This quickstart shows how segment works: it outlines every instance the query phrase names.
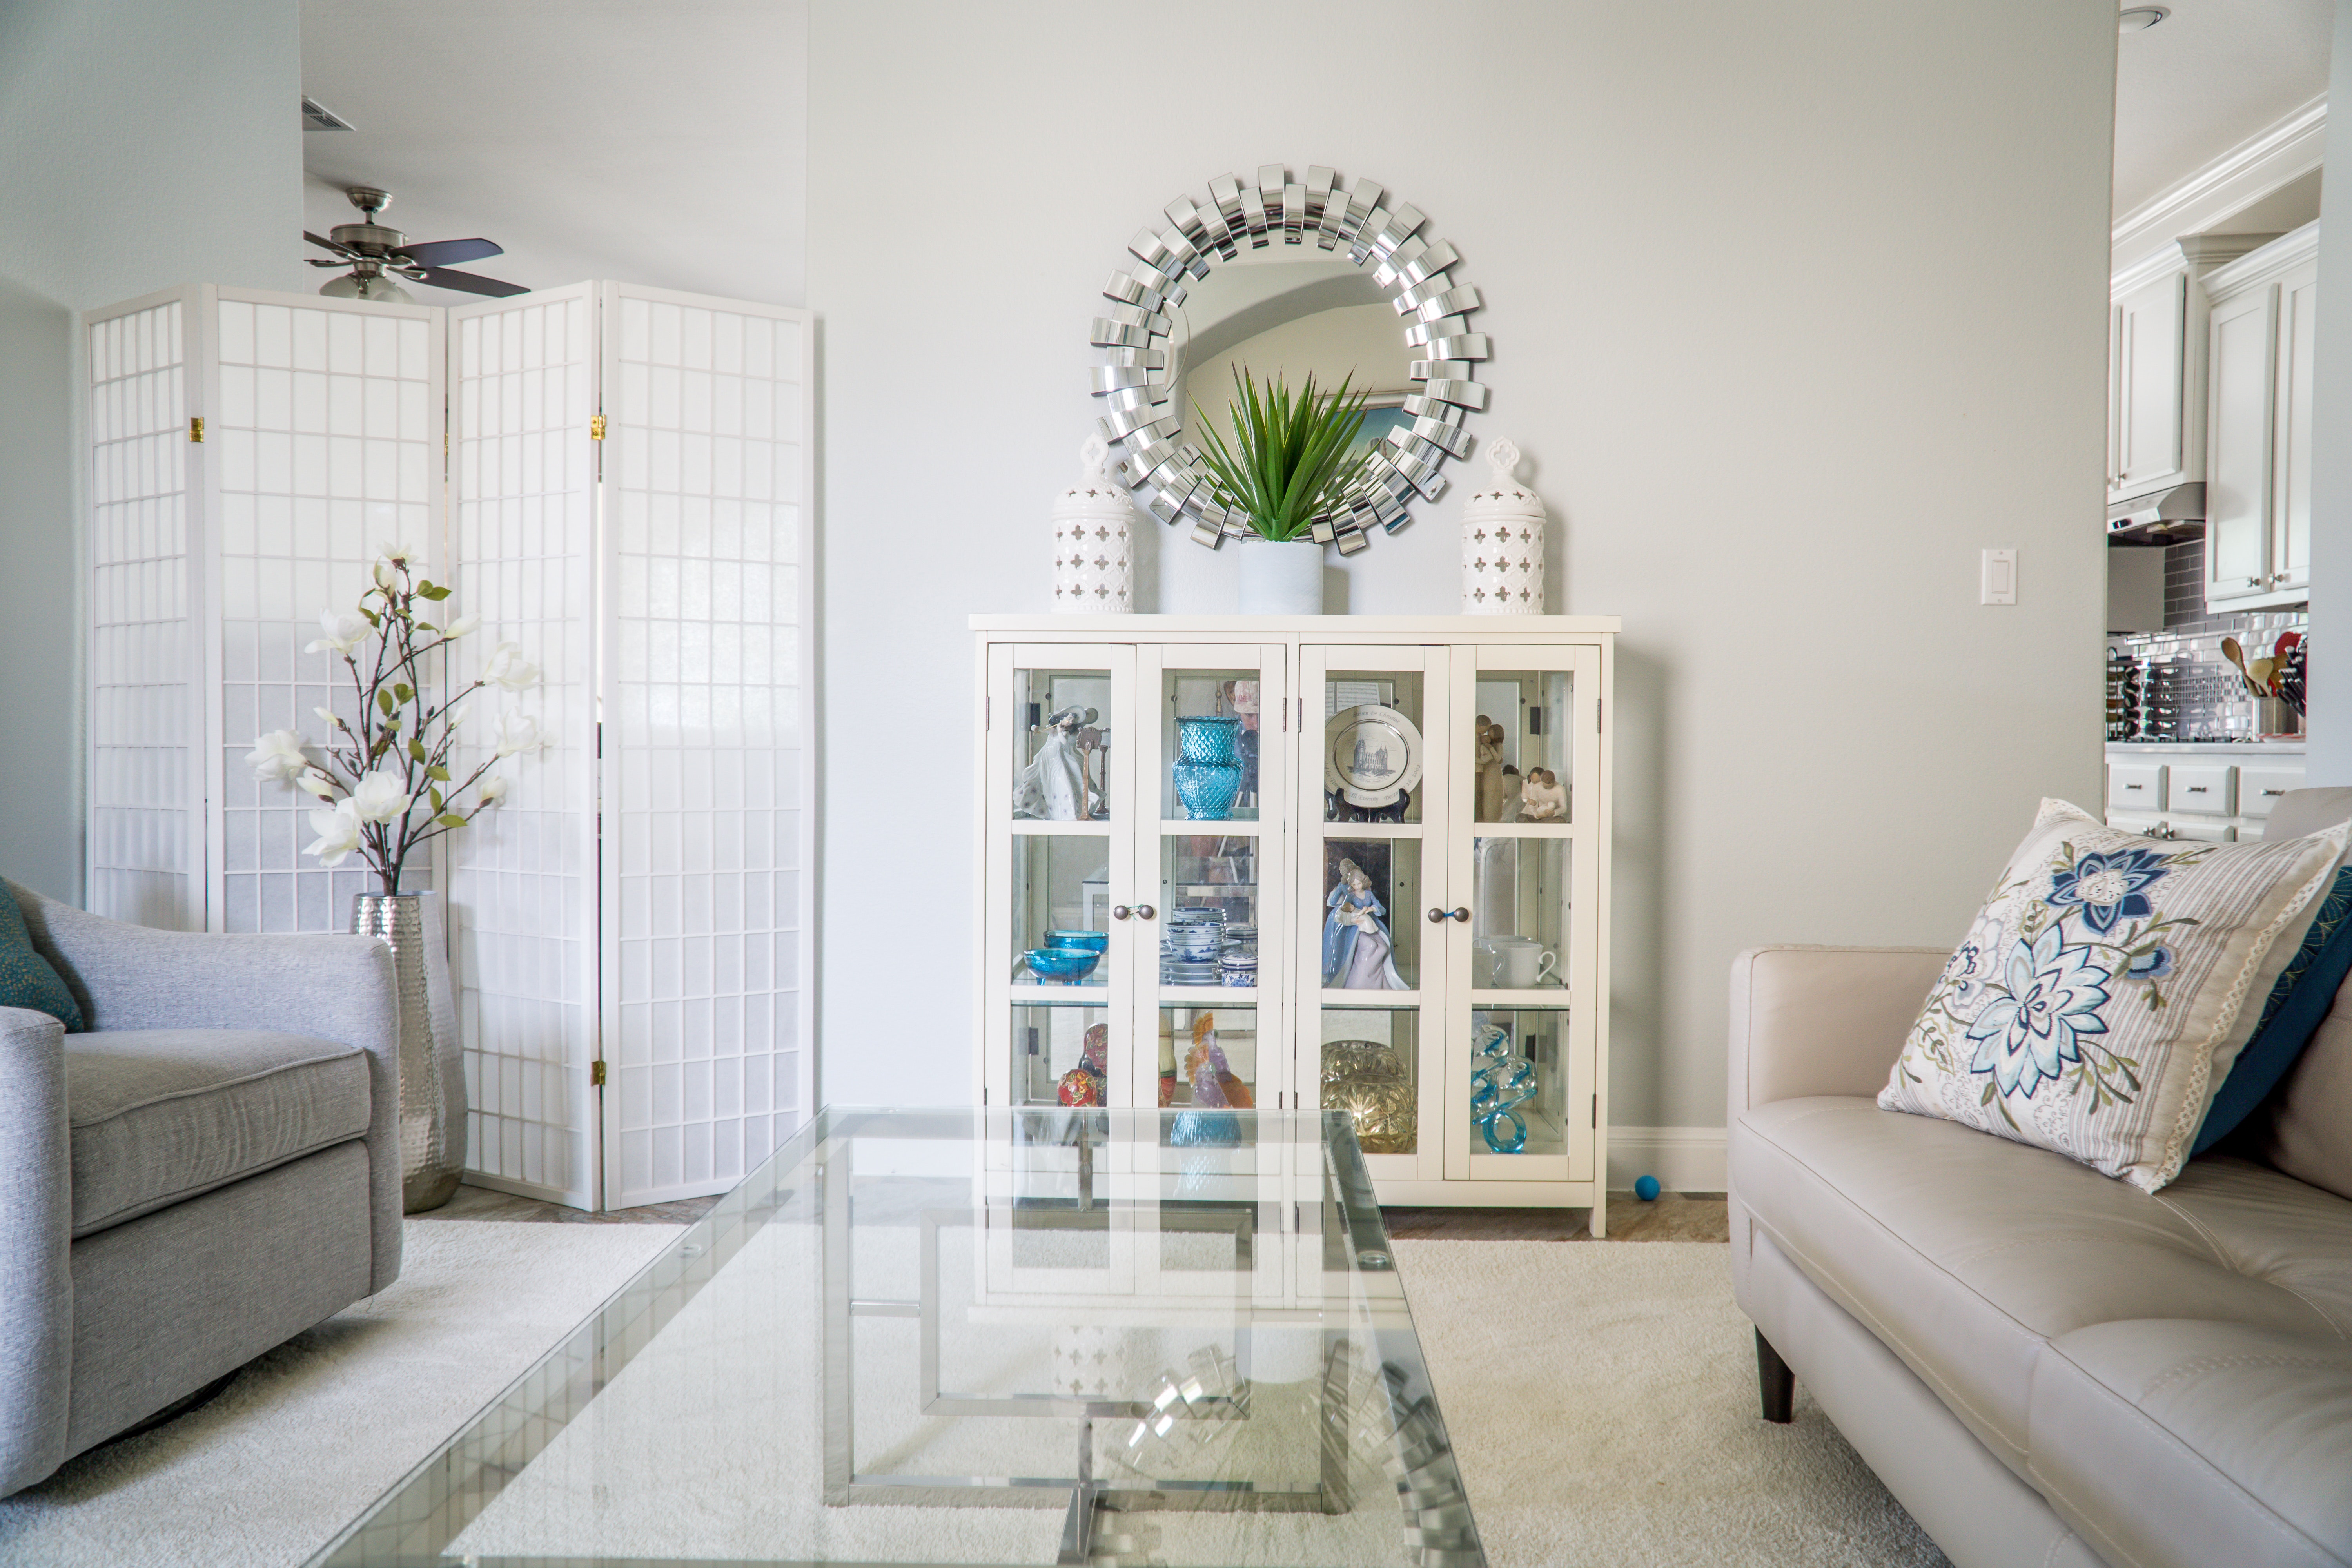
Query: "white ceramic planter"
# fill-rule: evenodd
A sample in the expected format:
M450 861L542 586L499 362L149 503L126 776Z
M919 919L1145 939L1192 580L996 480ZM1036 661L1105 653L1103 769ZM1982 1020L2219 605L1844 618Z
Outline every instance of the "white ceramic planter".
M1253 537L1239 542L1239 613L1245 615L1286 616L1320 616L1323 612L1323 570L1326 547L1309 539L1276 542Z

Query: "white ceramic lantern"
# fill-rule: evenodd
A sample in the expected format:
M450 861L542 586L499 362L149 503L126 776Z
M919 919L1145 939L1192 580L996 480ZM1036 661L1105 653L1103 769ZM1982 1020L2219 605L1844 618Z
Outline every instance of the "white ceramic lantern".
M1054 611L1071 614L1131 614L1131 531L1137 517L1124 489L1108 474L1108 447L1098 436L1090 436L1079 450L1085 478L1056 499L1053 508L1055 546Z
M1507 438L1491 444L1486 457L1493 470L1491 480L1468 497L1463 508L1462 609L1465 615L1539 615L1545 612L1545 509L1542 500L1511 476L1521 457L1518 447Z

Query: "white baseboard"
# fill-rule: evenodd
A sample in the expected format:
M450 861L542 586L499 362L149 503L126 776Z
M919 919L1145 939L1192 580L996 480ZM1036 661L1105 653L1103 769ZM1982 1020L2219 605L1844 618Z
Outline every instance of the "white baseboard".
M1723 1192L1727 1184L1727 1131L1722 1127L1614 1127L1609 1131L1608 1186L1613 1191L1631 1190L1636 1178L1644 1173L1656 1177L1664 1190L1677 1192Z

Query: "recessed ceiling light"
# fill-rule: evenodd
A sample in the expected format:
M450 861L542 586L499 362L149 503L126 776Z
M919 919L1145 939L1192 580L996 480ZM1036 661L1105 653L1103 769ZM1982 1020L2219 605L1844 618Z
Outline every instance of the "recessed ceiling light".
M2131 7L2121 11L2118 17L2118 33L2128 34L2151 28L2165 19L2169 14L2168 8L2158 5Z

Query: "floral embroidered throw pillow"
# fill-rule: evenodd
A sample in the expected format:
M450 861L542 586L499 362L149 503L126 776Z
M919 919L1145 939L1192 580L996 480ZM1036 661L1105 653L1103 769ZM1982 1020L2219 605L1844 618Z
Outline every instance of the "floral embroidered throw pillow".
M2179 1173L2212 1097L2258 1020L2263 1000L2297 947L2346 850L2347 826L2298 840L2231 845L2162 840L2108 827L2067 803L2048 799L1928 996L1877 1103L1885 1109L1943 1118L2056 1152L2153 1193Z

